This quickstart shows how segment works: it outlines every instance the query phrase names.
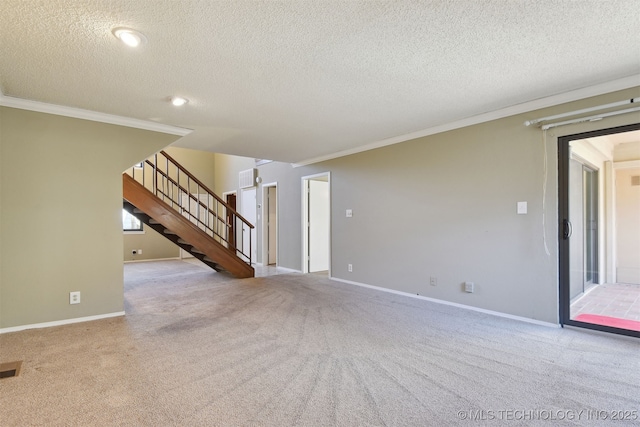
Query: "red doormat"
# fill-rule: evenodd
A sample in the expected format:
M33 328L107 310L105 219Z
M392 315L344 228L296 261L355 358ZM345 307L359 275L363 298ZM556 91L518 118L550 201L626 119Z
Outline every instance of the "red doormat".
M640 331L640 321L637 321L617 318L606 316L590 314L581 314L576 317L573 320L594 324L613 327L629 330L636 331Z

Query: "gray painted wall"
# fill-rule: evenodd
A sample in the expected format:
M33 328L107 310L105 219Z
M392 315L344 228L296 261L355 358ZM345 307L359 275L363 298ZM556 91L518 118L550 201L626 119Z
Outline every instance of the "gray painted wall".
M331 271L334 278L387 288L552 323L558 322L557 186L557 137L640 121L639 115L625 115L599 122L573 125L549 130L545 138L541 129L522 126L526 120L639 96L638 88L628 90L510 117L299 168L276 162L260 166L259 173L265 183L278 182L279 242L279 265L297 270L302 268L302 192L301 176L331 171ZM518 201L528 201L528 214L515 214ZM474 281L476 290L472 295L463 291L464 281ZM262 248L260 223L258 223L258 248ZM353 209L353 218L345 218L345 209ZM437 277L437 286L430 286L430 276ZM546 178L547 188L543 208L543 186ZM346 272L348 263L353 264L353 273ZM262 192L258 191L258 204L262 204ZM544 172L546 140L547 173ZM217 180L216 186L226 185ZM543 229L543 212L546 222Z
M0 174L1 215L0 223L0 329L26 325L121 312L123 308L122 171L133 164L176 140L176 136L84 120L10 108L0 107ZM70 291L80 291L82 303L75 305L68 304Z

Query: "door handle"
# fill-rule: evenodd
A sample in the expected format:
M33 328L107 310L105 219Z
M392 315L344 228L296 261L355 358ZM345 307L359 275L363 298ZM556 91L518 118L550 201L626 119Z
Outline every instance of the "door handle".
M564 219L563 222L563 239L566 240L572 235L572 225L570 221L566 219Z

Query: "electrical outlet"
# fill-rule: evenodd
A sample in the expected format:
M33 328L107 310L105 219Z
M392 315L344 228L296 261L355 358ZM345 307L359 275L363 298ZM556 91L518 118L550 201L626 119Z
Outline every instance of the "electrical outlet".
M81 292L79 291L73 291L75 292L70 292L69 297L69 303L72 304L79 304L81 301Z
M473 293L474 291L474 283L472 282L465 282L464 285L465 292L469 293Z
M430 279L430 285L433 286L437 286L437 278L435 276L431 276Z
M141 255L142 253L142 249L138 249L137 252L137 253Z
M353 271L353 267L352 264L348 264L348 272L352 272Z
M352 209L347 209L346 212L346 217L349 218L353 217L353 213Z

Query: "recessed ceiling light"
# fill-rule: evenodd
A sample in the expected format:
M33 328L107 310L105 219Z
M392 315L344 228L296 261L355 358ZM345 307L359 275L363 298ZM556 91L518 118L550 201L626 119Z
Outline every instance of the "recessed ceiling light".
M189 102L188 99L181 97L173 96L175 97L171 97L171 103L175 106L182 106L188 103Z
M129 28L121 27L117 27L112 30L113 35L127 45L131 47L137 47L146 41L146 37L141 33L135 30Z

